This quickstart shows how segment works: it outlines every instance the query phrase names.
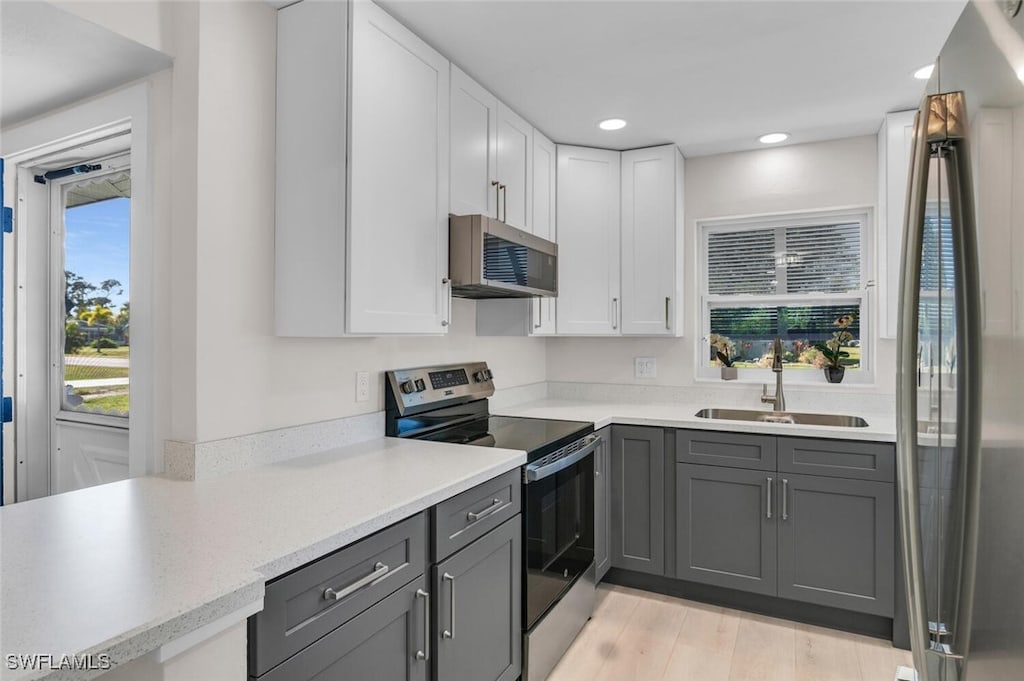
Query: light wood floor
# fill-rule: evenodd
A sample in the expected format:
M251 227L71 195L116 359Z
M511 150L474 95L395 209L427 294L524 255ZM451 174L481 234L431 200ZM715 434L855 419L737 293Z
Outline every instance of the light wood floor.
M596 611L547 681L893 681L897 666L912 666L910 652L893 648L887 641L806 625L612 585L598 585Z

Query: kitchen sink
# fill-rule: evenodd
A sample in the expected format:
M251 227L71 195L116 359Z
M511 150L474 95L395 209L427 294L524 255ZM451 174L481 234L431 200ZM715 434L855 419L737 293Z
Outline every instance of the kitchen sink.
M699 411L694 415L700 418L734 420L803 425L813 425L843 427L865 427L869 425L865 420L857 416L826 414L762 411L756 410L707 408Z

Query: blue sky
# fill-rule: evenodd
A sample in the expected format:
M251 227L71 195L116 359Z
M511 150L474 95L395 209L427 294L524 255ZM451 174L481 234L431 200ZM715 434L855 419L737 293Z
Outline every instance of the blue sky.
M81 276L90 283L97 285L105 279L115 279L121 282L123 291L121 295L117 295L117 289L113 289L110 296L115 307L128 300L129 266L130 198L116 198L67 209L65 217L65 268Z

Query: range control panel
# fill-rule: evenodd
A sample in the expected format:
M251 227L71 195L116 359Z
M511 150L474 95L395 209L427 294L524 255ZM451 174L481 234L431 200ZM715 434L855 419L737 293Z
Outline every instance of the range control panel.
M493 375L484 361L462 364L385 371L386 391L388 399L393 399L400 414L404 414L415 408L428 408L432 405L456 401L467 401L489 397L494 393Z

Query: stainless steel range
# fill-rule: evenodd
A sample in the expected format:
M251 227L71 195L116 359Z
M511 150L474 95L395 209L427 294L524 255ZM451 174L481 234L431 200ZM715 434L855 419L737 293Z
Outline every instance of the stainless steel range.
M592 423L490 415L488 399L494 392L493 376L485 362L385 371L386 435L391 436L524 450L529 462L522 468L524 559L523 609L524 639L523 681L543 681L593 612L595 589L594 542L594 451L600 442Z

